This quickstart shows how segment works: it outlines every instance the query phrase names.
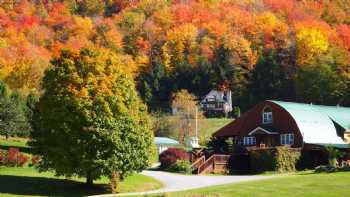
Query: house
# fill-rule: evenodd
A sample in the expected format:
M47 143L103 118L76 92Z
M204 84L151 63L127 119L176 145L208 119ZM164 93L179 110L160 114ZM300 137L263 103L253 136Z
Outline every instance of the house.
M233 110L232 103L232 94L231 90L212 90L200 101L200 105L203 110L208 115L226 115Z
M276 101L265 101L255 106L239 118L220 129L213 134L215 137L222 138L232 137L236 143L248 147L262 147L289 146L293 148L312 148L327 145L342 148L348 148L350 140L350 108L337 106L326 106Z
M251 152L266 150L274 150L275 147L286 146L292 151L301 151L308 161L308 167L313 167L328 162L324 149L325 146L332 146L341 150L347 154L341 159L350 163L350 108L337 106L325 106L268 100L258 104L238 118L217 131L212 135L217 139L226 141L231 140L234 145L233 149L222 150L212 153L210 157L203 156L195 160L192 164L197 174L224 171L229 162L230 155L232 155L233 161L238 161L242 164L236 169L243 171L249 170L249 156Z
M164 137L155 137L155 143L157 147L158 154L159 154L168 149L168 148L175 147L179 146L179 142L170 138Z

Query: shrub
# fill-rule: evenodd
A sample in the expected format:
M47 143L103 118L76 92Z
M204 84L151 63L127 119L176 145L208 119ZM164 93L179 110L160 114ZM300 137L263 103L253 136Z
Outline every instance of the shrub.
M1 150L0 153L0 165L7 166L17 166L21 167L25 165L27 163L28 159L28 157L20 152L17 148L10 148L8 149L10 150L6 151Z
M6 165L7 163L7 151L3 150L0 150L0 166Z
M172 172L184 173L185 174L190 174L192 173L191 164L188 160L177 160L175 164L171 165L168 170Z
M35 166L38 165L38 164L41 159L41 157L37 155L33 155L31 159L31 166Z
M300 150L293 149L285 147L277 147L276 150L276 165L275 170L279 172L289 172L294 171L296 170L296 166L300 158L301 154Z
M264 149L252 151L250 153L250 160L251 170L253 173L257 173L267 171L288 172L296 170L296 166L300 158L301 154L300 150L293 149L286 147L277 147L273 149Z
M276 161L275 154L273 151L269 150L258 150L254 151L251 151L250 156L250 160L251 172L256 173L258 173L266 171L274 171L276 167Z
M28 157L25 155L21 153L19 155L18 153L16 166L20 166L20 167L24 166L27 162L28 161Z
M188 155L186 151L182 149L176 148L170 148L160 154L159 156L159 160L161 164L161 168L164 169L168 169L169 167L177 162L177 160L188 160Z
M16 166L17 164L18 155L20 154L19 149L15 148L9 148L7 155L7 165L10 166Z
M337 167L338 165L338 161L336 160L344 155L341 151L340 151L337 149L333 147L328 146L328 147L325 148L328 154L328 157L329 165L333 167Z

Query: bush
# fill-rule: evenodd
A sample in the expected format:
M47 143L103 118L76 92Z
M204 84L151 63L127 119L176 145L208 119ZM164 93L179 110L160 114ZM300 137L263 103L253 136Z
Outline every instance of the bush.
M25 165L28 161L28 157L22 153L16 148L9 148L9 150L7 151L0 151L0 165L6 166L10 166L12 167L16 166L21 167Z
M250 153L250 160L251 170L253 173L257 173L267 171L288 172L296 170L296 166L300 158L301 154L300 150L293 149L286 147L277 147L273 149L263 149L252 151Z
M0 166L3 166L7 164L7 151L3 150L0 150Z
M7 155L7 165L10 166L15 166L17 165L18 155L20 154L19 149L15 148L9 148Z
M37 155L33 155L31 159L31 166L35 166L38 165L38 164L41 159L41 157Z
M177 160L175 164L171 165L168 169L168 171L175 172L179 173L190 174L192 173L191 164L188 160Z
M296 171L296 166L301 155L301 151L299 150L289 148L285 147L277 147L276 150L276 165L275 170L279 172L287 172Z
M160 154L159 156L159 160L161 164L161 168L163 169L167 169L174 164L179 160L189 160L187 152L185 150L177 148L170 148Z
M275 154L273 151L269 150L258 150L254 151L251 151L250 156L250 160L251 172L254 173L258 173L266 171L274 171L276 168L276 161Z

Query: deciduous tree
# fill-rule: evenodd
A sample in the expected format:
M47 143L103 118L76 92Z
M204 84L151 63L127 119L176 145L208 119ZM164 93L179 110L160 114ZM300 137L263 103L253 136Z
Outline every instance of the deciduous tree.
M38 168L43 171L54 170L58 175L86 177L87 184L91 185L93 181L103 175L110 176L117 173L119 177L123 178L132 172L144 170L148 165L153 138L150 128L150 121L147 114L147 109L140 101L131 78L123 71L126 66L121 56L103 50L83 49L79 52L63 51L60 56L52 61L53 67L46 72L43 83L44 92L39 101L34 116L31 146L36 154L43 155Z

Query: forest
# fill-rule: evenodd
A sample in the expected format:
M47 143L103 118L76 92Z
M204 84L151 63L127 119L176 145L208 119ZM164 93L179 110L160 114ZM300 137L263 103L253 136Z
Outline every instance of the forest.
M350 1L346 0L161 0L6 0L0 2L0 79L13 91L25 97L34 93L38 95L42 94L42 81L45 71L53 66L51 61L60 55L61 50L78 51L83 48L91 48L112 53L126 65L122 69L134 80L140 96L150 111L168 111L173 95L184 88L199 98L215 88L230 88L233 93L233 103L244 110L261 101L268 99L273 99L329 105L350 106ZM77 87L75 91L83 93L84 89Z

